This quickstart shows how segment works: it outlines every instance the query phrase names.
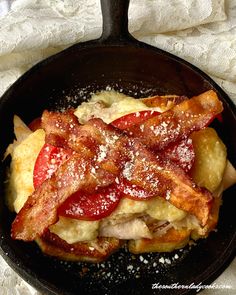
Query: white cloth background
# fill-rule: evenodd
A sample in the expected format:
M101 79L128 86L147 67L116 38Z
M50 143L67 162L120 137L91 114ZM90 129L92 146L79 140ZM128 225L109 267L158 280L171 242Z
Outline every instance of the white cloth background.
M129 30L136 38L175 54L193 63L211 76L228 94L236 104L236 0L131 0L129 12ZM102 23L100 4L99 0L14 0L10 12L0 19L0 95L21 75L34 64L46 57L51 55L67 47L76 42L89 40L100 36ZM39 293L29 286L16 275L0 257L0 295L39 295ZM215 282L219 285L230 285L232 290L206 290L201 293L207 295L231 295L236 294L236 259L230 266ZM0 8L4 1L0 0Z

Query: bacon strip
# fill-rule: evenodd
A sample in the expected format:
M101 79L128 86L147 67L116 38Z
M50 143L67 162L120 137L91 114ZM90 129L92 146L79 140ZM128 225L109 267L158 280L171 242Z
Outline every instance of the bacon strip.
M46 229L57 221L57 208L70 196L77 191L80 190L90 193L94 192L97 187L105 187L115 182L115 178L119 176L124 164L127 160L126 151L127 139L123 136L117 136L116 132L110 132L110 127L101 120L93 120L97 127L88 124L85 126L75 126L75 128L71 128L69 132L62 133L62 127L66 128L71 115L69 113L67 118L65 114L61 117L60 125L58 125L59 132L65 137L58 137L55 131L52 135L56 135L50 138L64 145L67 141L69 145L78 151L81 151L79 144L81 138L81 146L85 142L87 137L96 134L96 138L92 138L93 144L90 150L85 145L82 153L74 151L71 157L63 164L59 167L55 173L40 186L37 189L28 199L24 206L18 214L12 225L12 238L19 239L30 241L43 234ZM99 157L99 147L101 147L101 143L106 143L108 141L107 152L105 158ZM74 131L78 128L83 133L83 137L78 137L74 141ZM49 126L53 126L54 119L58 117L58 113L50 113L52 121L48 120ZM85 129L88 132L86 137Z
M209 124L216 115L222 112L223 108L222 104L214 91L210 90L200 95L184 101L171 109L155 117L149 119L142 124L131 127L127 131L130 136L137 138L150 149L162 150L170 144L185 138L193 131L199 130Z
M172 107L188 99L188 97L186 96L167 95L166 95L164 96L155 96L144 98L141 99L142 103L143 101L145 105L149 107L159 107L162 109L170 108L170 106Z
M210 192L205 189L198 187L188 176L184 171L174 164L172 162L166 161L157 156L152 153L141 144L135 140L130 147L130 153L132 153L130 162L127 162L123 171L123 177L124 177L133 184L137 185L143 188L148 192L157 196L162 197L178 208L188 212L196 216L199 220L202 226L206 225L210 212L213 198Z
M65 163L61 165L55 173L41 185L38 188L28 199L27 201L16 217L12 225L12 237L15 239L20 239L30 241L34 240L37 236L41 236L48 227L57 221L57 209L67 198L78 190L82 190L88 192L93 192L98 187L105 187L114 182L115 178L118 173L116 174L106 171L96 166L90 156L83 154L82 156L75 152Z
M100 119L91 119L84 125L79 125L77 117L71 112L60 113L44 111L42 118L42 125L46 133L46 142L56 146L67 147L83 155L83 153L88 153L98 159L98 164L101 168L106 169L112 172L116 172L125 161L126 159L126 150L122 147L126 147L128 138L125 136L118 130L107 124Z
M63 113L55 112L50 112L46 110L43 112L42 119L42 127L45 131L46 135L45 141L55 146L62 147L68 147L79 153L91 153L89 152L95 153L98 145L102 143L102 139L96 129L91 127L87 125L80 125L76 116L74 115L72 110L69 110Z

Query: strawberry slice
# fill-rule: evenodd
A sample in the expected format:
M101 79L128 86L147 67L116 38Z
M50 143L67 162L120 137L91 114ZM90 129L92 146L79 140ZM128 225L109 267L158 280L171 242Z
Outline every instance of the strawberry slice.
M128 114L121 117L117 119L110 123L113 126L120 129L121 130L125 130L130 127L135 125L140 124L148 119L156 116L160 114L159 112L151 110L143 110L145 111L141 111Z

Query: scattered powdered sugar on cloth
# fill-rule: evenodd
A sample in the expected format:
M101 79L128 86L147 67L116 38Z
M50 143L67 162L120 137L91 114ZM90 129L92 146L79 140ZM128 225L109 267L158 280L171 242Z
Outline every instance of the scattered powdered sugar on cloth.
M236 103L236 0L145 0L131 0L129 12L129 30L136 38L175 54L191 62L209 74L230 96ZM76 42L89 40L99 37L101 33L102 23L100 4L99 0L15 0L9 13L0 19L0 95L20 76L29 68L37 62L71 45ZM40 294L22 280L0 257L0 295L38 295ZM214 283L220 284L231 284L232 290L206 290L201 293L205 295L216 294L235 294L236 286L236 261L234 260L231 265ZM158 264L168 264L172 262L165 258L152 263L153 268ZM141 265L149 264L148 260L139 256ZM134 264L128 264L127 269L131 274L134 270ZM101 150L101 159L105 152Z

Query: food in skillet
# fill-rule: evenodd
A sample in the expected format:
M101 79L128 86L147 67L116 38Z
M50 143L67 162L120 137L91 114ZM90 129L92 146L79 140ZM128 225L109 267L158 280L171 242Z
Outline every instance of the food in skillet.
M214 129L207 126L224 110L215 92L209 91L190 99L180 96L159 96L141 99L135 99L112 91L95 94L89 102L85 102L76 109L59 112L44 111L41 118L33 122L30 129L15 115L14 122L16 141L7 148L6 155L10 153L12 158L7 185L8 207L18 213L12 225L12 238L27 241L36 241L44 253L64 259L95 262L103 260L126 243L130 252L134 253L171 251L185 246L189 241L207 237L210 232L216 228L223 190L236 182L236 171L227 159L226 148Z

